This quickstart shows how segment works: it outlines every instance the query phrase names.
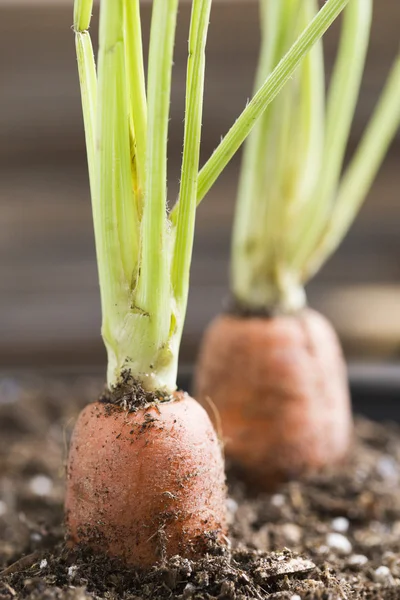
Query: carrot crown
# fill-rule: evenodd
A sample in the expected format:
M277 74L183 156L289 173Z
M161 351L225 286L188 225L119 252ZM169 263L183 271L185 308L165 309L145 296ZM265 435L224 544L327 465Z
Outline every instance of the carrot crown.
M326 100L322 40L316 44L277 100L268 107L246 143L242 165L232 247L231 283L234 296L240 304L254 310L266 309L270 311L287 312L298 310L305 304L304 284L311 278L338 246L350 227L369 189L400 122L400 54L395 61L378 104L352 160L342 175L344 157L361 82L368 45L372 12L372 0L350 0L344 14L339 48ZM317 10L317 0L261 0L261 19L262 41L255 87L256 91L303 27L312 19Z
M258 118L291 76L303 57L323 34L349 0L329 0L275 69L266 75L257 92L199 174L199 161L205 66L205 48L212 0L192 0L186 92L185 127L179 200L169 215L167 208L167 145L171 78L178 0L153 0L147 79L144 68L139 0L101 0L98 68L97 73L89 33L93 0L75 0L74 25L81 88L103 318L102 333L108 354L108 384L116 385L126 369L148 390L173 391L176 386L177 361L187 302L195 220L196 205L203 198L244 140Z

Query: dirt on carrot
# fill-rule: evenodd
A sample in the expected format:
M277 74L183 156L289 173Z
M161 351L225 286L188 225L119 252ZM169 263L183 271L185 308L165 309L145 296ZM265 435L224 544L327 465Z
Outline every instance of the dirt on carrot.
M62 378L2 377L0 383L0 600L94 600L265 600L397 600L400 596L400 427L392 424L379 425L363 419L356 421L356 436L349 463L339 472L328 472L303 482L287 484L274 494L256 494L250 492L231 468L228 473L229 485L228 507L231 547L225 547L209 539L207 556L199 560L172 557L145 573L125 566L98 553L70 550L64 546L63 509L66 445L75 418L82 407L101 391L102 381L96 378Z
M103 391L99 398L99 402L106 404L109 408L113 405L121 408L128 413L135 412L140 409L162 402L167 402L172 400L173 396L170 394L159 392L158 393L145 390L139 381L133 377L130 370L128 368L122 372L122 382L110 390L106 385Z

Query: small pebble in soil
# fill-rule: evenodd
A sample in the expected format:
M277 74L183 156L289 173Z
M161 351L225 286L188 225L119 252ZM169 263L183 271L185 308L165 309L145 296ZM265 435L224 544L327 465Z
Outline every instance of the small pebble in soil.
M282 494L274 494L273 496L272 494L270 501L273 506L278 507L282 507L285 503L285 496Z
M40 569L45 569L48 565L48 561L46 559L42 559L44 560L41 560L40 565Z
M44 475L35 475L30 481L30 488L33 493L38 496L48 496L51 492L53 488L53 484L50 478Z
M0 501L0 517L4 516L7 512L7 506L5 502L1 500Z
M301 528L295 524L290 523L283 524L281 529L284 536L289 544L297 544L300 542L302 533Z
M238 504L233 498L229 497L228 497L226 501L226 505L227 509L230 513L234 514L237 512L238 508Z
M368 559L365 555L359 554L355 554L351 556L350 556L347 562L349 566L357 567L361 567L368 563Z
M328 546L332 549L343 555L350 554L352 550L352 545L348 538L343 535L339 533L329 533L326 539Z
M235 519L235 516L238 509L238 505L236 501L235 500L231 498L227 498L226 502L227 514L227 521L229 525L232 525Z
M295 594L296 595L291 596L290 600L301 600L301 597L299 595Z
M399 478L399 472L397 463L395 459L390 456L384 456L378 461L377 466L377 472L383 479L397 481Z
M373 577L375 581L382 584L383 585L394 585L394 579L389 568L383 565L379 567L374 571Z
M332 529L337 532L340 533L345 533L348 531L349 527L349 521L347 518L343 517L338 517L334 519L333 518L331 525Z
M183 591L183 597L185 600L188 599L188 600L192 598L196 591L196 587L193 584L189 583L187 583Z
M68 568L68 577L71 579L73 579L75 576L78 570L78 566L77 565L73 565Z

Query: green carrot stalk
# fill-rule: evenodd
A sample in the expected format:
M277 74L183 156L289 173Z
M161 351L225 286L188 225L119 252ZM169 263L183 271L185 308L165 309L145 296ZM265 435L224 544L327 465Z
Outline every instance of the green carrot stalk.
M319 235L322 224L326 221L333 202L342 168L343 161L358 96L367 53L372 15L372 0L353 0L345 10L340 44L327 100L325 128L325 140L322 157L321 172L318 182L309 202L308 209L303 211L302 220L302 238L293 246L293 258L294 264L302 264Z
M199 173L197 200L198 205L202 201L251 131L259 118L281 90L293 74L303 58L323 35L349 2L349 0L328 0L316 15L314 19L303 32L265 80L248 104ZM175 222L177 206L171 213L171 220Z
M395 62L380 101L352 161L342 177L343 163L361 82L367 52L372 14L372 0L351 0L345 9L338 53L326 101L324 97L325 80L321 42L315 45L278 99L271 103L246 142L241 173L232 247L231 286L237 302L251 309L272 312L293 312L303 307L306 301L304 285L337 247L349 229L369 189L400 123L400 70L398 57ZM296 39L302 22L310 23L317 10L317 2L313 0L261 0L261 19L262 41L256 84L273 68L278 56ZM285 36L267 35L271 31L285 31Z
M400 54L395 60L378 103L356 151L350 163L345 170L337 191L336 201L320 240L309 260L304 270L304 279L311 277L338 247L352 224L370 188L385 157L387 151L400 124Z
M233 236L231 277L234 295L239 302L255 307L278 305L283 296L285 305L292 307L300 305L304 302L304 292L287 273L282 273L282 242L290 225L289 215L304 204L314 186L321 167L320 162L324 140L323 135L324 103L324 71L321 41L312 48L293 78L286 86L278 100L271 104L255 128L246 145L241 173ZM290 2L262 2L262 44L256 87L274 66L301 29L310 21L317 10L317 3L313 0ZM267 36L268 27L281 35ZM267 62L264 56L271 56Z
M125 10L126 28L133 34L125 37L126 60L127 74L129 89L131 128L132 155L131 159L136 168L132 168L138 207L140 213L146 181L145 177L146 171L147 118L147 106L145 76L143 60L142 39L140 12L140 0L132 0L125 3Z
M108 384L113 389L127 371L149 391L171 392L175 389L179 348L186 310L195 222L196 206L207 193L267 107L293 75L303 59L350 0L328 0L311 22L303 15L296 30L299 36L285 56L276 66L272 57L269 66L260 73L259 84L254 96L203 168L199 169L205 66L205 51L212 0L193 0L189 38L183 154L179 201L169 215L167 208L167 147L172 63L179 0L153 0L148 71L144 69L139 0L101 0L98 65L97 74L89 32L92 0L75 0L74 23L83 108L103 317L102 332L108 355Z

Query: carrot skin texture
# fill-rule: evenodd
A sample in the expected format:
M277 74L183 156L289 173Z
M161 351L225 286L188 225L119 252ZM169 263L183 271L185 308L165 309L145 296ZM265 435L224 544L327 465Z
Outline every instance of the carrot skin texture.
M195 376L195 391L199 399L206 407L208 396L220 414L226 454L242 471L246 478L259 489L273 490L283 481L339 464L345 459L352 441L353 424L345 364L337 337L331 325L321 314L309 309L304 309L296 315L269 318L255 317L244 318L228 315L219 316L210 325L203 339Z
M80 544L109 555L121 558L127 564L147 568L159 561L176 554L186 557L197 557L205 552L209 533L222 542L226 533L226 495L224 465L219 441L206 412L196 401L180 392L173 401L130 413L114 406L97 403L88 406L80 413L72 436L67 474L66 517L67 534L70 545Z

